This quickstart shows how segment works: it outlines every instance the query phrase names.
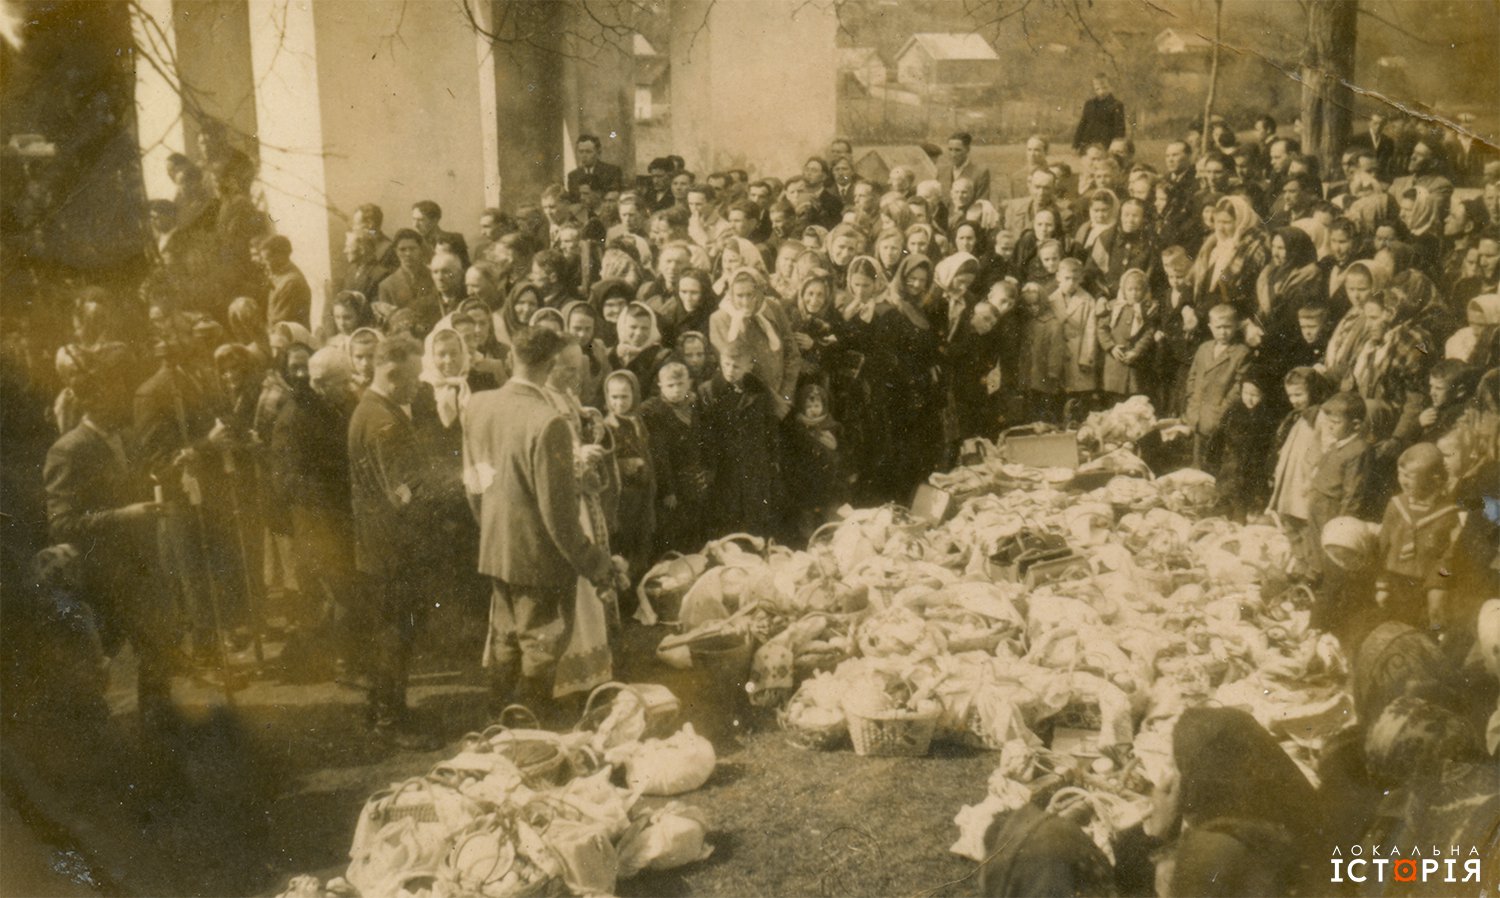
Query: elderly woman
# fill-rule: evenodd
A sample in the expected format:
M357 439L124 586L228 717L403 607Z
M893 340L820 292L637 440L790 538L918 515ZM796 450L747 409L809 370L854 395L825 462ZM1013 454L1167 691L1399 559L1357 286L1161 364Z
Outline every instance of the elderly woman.
M749 267L744 267L727 275L728 292L720 308L709 317L709 338L722 359L731 346L742 345L748 350L752 373L767 387L773 409L778 419L785 418L791 408L801 368L800 354L788 319L778 304L766 301L768 288L762 271Z
M1255 287L1261 271L1269 261L1269 239L1252 204L1243 196L1231 195L1221 198L1214 207L1213 232L1205 240L1195 262L1194 273L1195 296L1201 308L1208 308L1219 303L1226 303L1235 307L1242 320L1252 316L1256 307Z
M1288 227L1277 230L1272 238L1270 264L1263 269L1256 282L1256 323L1265 333L1261 354L1267 358L1272 373L1279 377L1290 367L1282 361L1287 352L1294 350L1301 341L1298 312L1302 307L1325 300L1327 280L1317 262L1316 248L1311 237L1299 227Z

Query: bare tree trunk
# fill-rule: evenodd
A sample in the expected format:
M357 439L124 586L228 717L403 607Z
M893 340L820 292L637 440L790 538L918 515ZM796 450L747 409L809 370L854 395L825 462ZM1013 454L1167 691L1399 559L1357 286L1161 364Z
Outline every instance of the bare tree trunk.
M1324 172L1334 171L1348 133L1352 114L1353 94L1349 86L1354 73L1359 0L1309 0L1307 34L1301 68L1302 83L1301 104L1301 139L1304 152L1319 158Z
M1215 30L1212 51L1210 75L1204 110L1201 135L1201 152L1205 155L1210 151L1210 126L1217 90L1220 66L1223 5L1225 0L1215 0Z

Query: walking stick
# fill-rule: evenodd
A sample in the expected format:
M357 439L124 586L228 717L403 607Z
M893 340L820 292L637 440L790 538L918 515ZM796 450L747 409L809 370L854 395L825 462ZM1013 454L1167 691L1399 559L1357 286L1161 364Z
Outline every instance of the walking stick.
M222 624L217 583L209 566L207 533L201 505L202 500L201 489L191 474L184 472L184 477L192 479L194 489L188 490L184 481L184 489L193 518L192 525L199 557L204 567L208 598L220 659L222 686L227 706L233 707L234 703L228 641ZM186 447L191 445L185 406L180 385L173 378L172 391L179 432ZM179 366L173 365L176 374L188 378L187 373Z
M236 545L240 559L243 584L245 590L247 610L249 614L252 634L252 641L258 672L265 661L262 632L264 628L263 610L256 596L254 580L250 567L250 558L243 523L242 505L236 476L237 468L233 451L225 451L223 457L224 471L229 482L229 495Z

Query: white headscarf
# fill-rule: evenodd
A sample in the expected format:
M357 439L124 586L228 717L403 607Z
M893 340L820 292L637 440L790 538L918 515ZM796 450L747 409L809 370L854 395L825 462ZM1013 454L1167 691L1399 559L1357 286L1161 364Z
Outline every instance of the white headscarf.
M461 334L452 327L440 324L431 331L424 340L424 351L420 380L432 386L440 420L445 428L450 427L459 418L466 406L470 396L470 389L467 378L471 363L469 350ZM458 342L462 360L460 374L449 376L439 372L436 354L436 340L444 334L449 334Z
M1114 326L1127 307L1133 304L1127 299L1125 288L1128 281L1135 277L1144 282L1148 279L1146 273L1137 267L1128 270L1122 275L1116 297L1110 304L1110 327ZM1132 339L1138 335L1145 325L1145 317L1142 310L1141 303L1135 303L1134 316L1132 321L1130 335ZM1146 294L1143 289L1143 299Z
M725 298L720 307L729 315L729 326L725 337L729 343L734 343L744 334L751 320L758 324L766 336L769 348L774 352L781 351L781 343L776 327L764 314L765 293L767 286L763 275L758 269L746 266L738 269L726 276L726 287L730 287L742 279L748 279L754 284L761 297L761 309L752 315L741 311L734 302L730 291L726 291Z

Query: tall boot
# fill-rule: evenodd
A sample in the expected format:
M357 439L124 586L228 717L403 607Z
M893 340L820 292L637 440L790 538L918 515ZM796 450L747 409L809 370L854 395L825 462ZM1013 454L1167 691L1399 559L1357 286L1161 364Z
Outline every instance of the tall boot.
M489 721L496 721L506 706L520 702L518 666L513 662L498 664L490 669L489 690L486 709Z

